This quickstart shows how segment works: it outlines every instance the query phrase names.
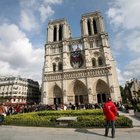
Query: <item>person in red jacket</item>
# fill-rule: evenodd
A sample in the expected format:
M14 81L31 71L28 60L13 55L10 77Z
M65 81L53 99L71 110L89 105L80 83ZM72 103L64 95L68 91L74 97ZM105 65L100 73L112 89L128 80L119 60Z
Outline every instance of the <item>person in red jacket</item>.
M2 115L6 114L6 111L4 106L3 103L0 103L0 115Z
M3 103L0 103L0 126L4 120L4 116L6 116L6 111L4 106Z
M112 130L111 132L112 136L113 139L115 136L115 122L118 110L117 109L114 103L113 103L111 98L108 98L107 102L103 105L103 112L105 116L106 123L105 128L105 136L108 136L109 126L111 126Z

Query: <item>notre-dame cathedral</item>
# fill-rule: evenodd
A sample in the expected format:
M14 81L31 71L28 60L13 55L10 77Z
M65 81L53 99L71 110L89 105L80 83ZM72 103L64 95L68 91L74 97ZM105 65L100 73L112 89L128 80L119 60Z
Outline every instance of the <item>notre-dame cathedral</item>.
M115 62L111 54L110 47L108 43L108 35L104 28L103 18L100 12L96 11L82 15L80 23L81 25L81 37L77 38L72 38L70 28L65 18L51 21L48 23L47 34L47 41L45 45L45 51L42 84L42 104L67 104L71 103L74 104L78 103L83 104L91 103L92 104L97 103L101 103L105 102L108 97L110 97L115 101L120 101L121 99L120 91L119 87L118 78L116 72Z

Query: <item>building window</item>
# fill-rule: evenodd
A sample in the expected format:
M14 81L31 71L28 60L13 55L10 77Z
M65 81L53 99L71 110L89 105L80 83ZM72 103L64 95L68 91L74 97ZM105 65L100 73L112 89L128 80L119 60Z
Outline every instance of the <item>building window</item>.
M57 28L58 27L54 26L53 35L53 41L57 41Z
M94 57L92 60L92 66L95 67L96 65L96 59Z
M63 64L60 62L58 65L58 71L62 71L63 69Z
M93 42L90 42L90 48L93 48Z
M97 34L97 25L95 20L94 18L93 23L94 34Z
M63 37L63 25L60 25L59 28L59 41L61 41Z
M102 57L99 57L98 60L98 65L101 66L103 65L103 61Z
M62 46L59 46L59 53L63 52L62 51Z
M69 50L70 52L73 51L72 47L73 46L69 45Z
M100 47L99 40L96 40L96 47Z
M91 29L90 20L88 20L87 23L88 30L88 34L91 35Z
M53 48L53 54L57 53L56 52L56 48L54 46Z
M57 64L53 63L53 70L55 73L56 69L56 65Z

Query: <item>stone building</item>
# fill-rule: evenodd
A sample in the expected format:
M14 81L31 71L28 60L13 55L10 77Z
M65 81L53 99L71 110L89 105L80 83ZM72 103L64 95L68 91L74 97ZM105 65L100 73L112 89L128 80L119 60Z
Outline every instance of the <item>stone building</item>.
M22 104L31 103L38 103L40 102L40 98L41 94L39 90L39 85L37 81L34 81L30 79L20 78L22 77L15 77L11 76L9 77L0 77L0 96L1 100L3 99L7 104L10 103L8 104L18 103Z
M116 72L115 62L111 54L110 47L108 43L108 35L104 28L103 18L100 12L96 11L96 12L89 13L82 15L81 20L81 37L77 38L72 38L70 28L65 18L63 19L55 20L48 22L47 35L47 41L45 45L45 52L42 83L42 103L47 104L56 104L54 103L63 104L67 104L71 103L74 104L78 103L82 104L93 103L100 103L105 102L108 97L110 97L115 101L120 101L121 97L120 92L118 80Z
M133 97L134 98L140 99L140 81L138 81L138 80L134 78L129 81L126 81L124 89L125 94L125 98L126 98L131 101Z

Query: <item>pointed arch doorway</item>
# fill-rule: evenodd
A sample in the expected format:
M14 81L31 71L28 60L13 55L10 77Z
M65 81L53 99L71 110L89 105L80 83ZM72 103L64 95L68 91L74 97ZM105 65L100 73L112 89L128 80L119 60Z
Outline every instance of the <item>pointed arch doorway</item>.
M54 100L54 104L62 104L63 102L63 94L61 88L57 85L55 85L53 89L53 95L54 99L52 100Z
M102 103L106 101L109 96L110 98L110 93L109 86L102 80L98 80L96 87L97 98L97 102L100 103Z
M88 102L88 94L86 86L80 81L78 80L76 80L74 84L73 91L74 91L75 99L75 104L87 104Z

